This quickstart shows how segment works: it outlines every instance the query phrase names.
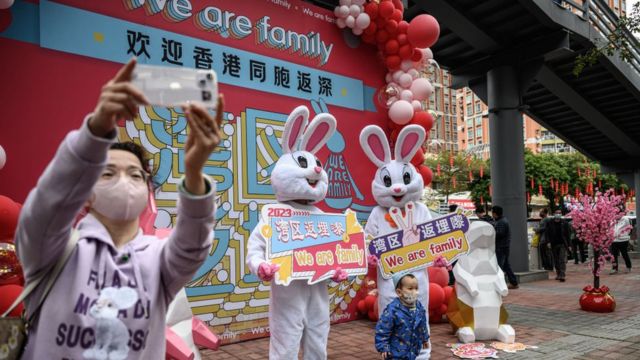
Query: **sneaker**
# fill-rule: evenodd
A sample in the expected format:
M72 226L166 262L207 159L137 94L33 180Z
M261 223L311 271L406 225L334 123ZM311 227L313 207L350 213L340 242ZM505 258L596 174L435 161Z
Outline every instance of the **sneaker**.
M508 287L508 289L518 289L519 287L519 285L518 284L512 285L514 284L509 284Z
M561 282L565 282L566 281L565 278L560 278L559 281Z
M618 273L618 270L615 270L615 269L611 271L610 274L610 275L614 275Z

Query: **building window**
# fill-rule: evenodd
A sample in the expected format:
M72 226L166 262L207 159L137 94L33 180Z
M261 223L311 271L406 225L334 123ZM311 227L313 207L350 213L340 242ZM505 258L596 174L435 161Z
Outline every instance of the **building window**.
M475 104L475 112L477 113L481 113L482 111L481 106L481 102L479 101L478 100Z
M467 104L467 108L466 115L468 116L472 116L473 114L473 107L469 104Z
M473 95L470 93L469 92L466 96L466 102L467 104L471 104L472 103Z
M473 118L468 118L466 122L467 127L470 128L473 126Z
M475 124L478 125L482 125L482 117L480 116L476 116L475 120Z
M482 136L482 128L480 127L481 128L476 128L476 137L481 138Z
M473 137L473 129L469 129L467 132L467 137L469 140L470 142Z

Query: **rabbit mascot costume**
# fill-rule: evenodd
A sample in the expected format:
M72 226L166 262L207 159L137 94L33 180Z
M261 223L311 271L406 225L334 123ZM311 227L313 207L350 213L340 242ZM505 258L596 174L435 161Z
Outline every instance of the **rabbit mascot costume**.
M318 114L308 125L309 110L304 106L298 106L289 116L284 129L282 141L282 155L277 161L271 175L271 182L277 201L297 209L318 212L314 205L325 198L328 188L328 177L320 162L314 154L327 142L336 129L336 120L332 115L325 113ZM269 358L273 360L297 360L301 342L303 347L305 360L327 358L327 345L330 322L329 294L326 281L310 285L306 281L294 280L287 287L272 282L271 286L269 316L270 336L270 345ZM266 222L262 217L249 238L246 261L250 271L264 281L271 281L279 268L266 259L266 240L259 230ZM332 279L340 282L346 278L345 271L337 268Z
M420 201L424 187L423 179L410 161L425 140L425 132L423 128L417 125L408 125L401 130L395 145L395 157L392 161L389 144L386 135L380 127L371 125L364 128L360 135L360 144L366 155L378 168L372 183L372 193L378 205L372 210L364 230L367 239L385 235L400 230L404 230L403 241L413 243L419 241L416 225L429 221L432 217L427 207ZM397 296L392 279L384 279L378 270L377 282L378 294L378 308L381 313L393 299ZM428 310L428 297L429 283L426 271L417 271L412 274L418 279L419 292L418 299ZM388 215L391 208L398 208L403 216L395 218L401 221L396 221ZM430 359L430 349L423 349L417 359ZM370 265L377 263L377 258L370 255L368 261Z

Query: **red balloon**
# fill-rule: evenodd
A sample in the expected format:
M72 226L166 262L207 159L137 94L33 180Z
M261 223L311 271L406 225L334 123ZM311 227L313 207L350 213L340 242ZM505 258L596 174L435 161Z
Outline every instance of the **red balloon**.
M397 40L391 39L387 41L385 45L385 53L391 55L392 55L397 53L399 49L399 45Z
M385 43L388 41L389 37L389 36L388 32L382 29L379 29L376 33L376 38L377 42L381 43Z
M370 22L369 26L368 27L364 29L363 34L375 35L375 34L377 30L377 26L375 22Z
M364 6L365 11L369 16L371 20L376 20L378 16L378 4L374 2L370 2Z
M415 166L418 166L423 164L425 159L424 152L422 148L419 148L418 150L410 162Z
M3 296L0 296L0 313L4 313L13 303L23 290L23 287L18 285L4 285L0 287L0 292ZM21 302L8 316L16 317L20 316L24 308Z
M395 55L391 55L386 58L386 65L389 70L395 70L399 68L402 61L402 60L399 56Z
M452 296L453 292L453 287L449 286L446 286L443 288L445 292L445 303L448 304Z
M395 20L389 20L386 22L385 29L388 33L392 34L397 32L398 24Z
M378 319L373 311L374 310L372 310L368 312L368 317L370 321L372 321L376 322Z
M446 314L447 310L448 310L448 306L446 302L442 304L441 305L439 311L440 314Z
M424 128L427 133L430 131L433 126L434 121L433 117L429 112L425 111L418 111L416 112L415 112L410 124L413 124L418 125Z
M418 171L421 175L423 179L424 186L425 186L429 185L432 181L433 177L433 173L431 169L428 167L423 165L418 168Z
M410 59L413 53L413 49L411 45L409 44L405 44L400 47L399 52L398 52L400 57L404 60Z
M409 24L408 22L403 20L404 21L400 21L398 25L398 29L399 33L406 34L408 30L409 26Z
M391 18L397 22L398 22L402 21L403 17L403 13L402 10L398 9L395 9L391 17Z
M357 308L358 312L364 315L365 314L367 314L366 302L364 300L360 300L357 305Z
M373 307L373 312L376 319L376 321L379 317L379 306L377 301L375 301Z
M399 133L401 129L401 127L396 127L398 128L393 129L390 134L390 140L393 142L395 142L397 139L399 135Z
M378 6L378 9L380 16L386 19L387 19L393 16L395 8L392 2L390 1L383 1L385 2L381 2Z
M0 239L10 238L13 239L14 233L17 226L20 211L20 207L18 204L8 197L0 195Z
M445 294L443 288L439 285L435 283L429 283L429 304L428 306L430 310L438 311L443 303Z
M392 0L393 3L396 9L400 10L402 13L404 10L404 6L402 2L402 0Z
M413 49L413 55L412 53L411 60L414 62L418 62L422 60L423 55L422 51L416 48Z
M418 48L428 48L435 44L440 34L440 28L438 22L432 15L423 14L416 17L411 21L407 32L410 44Z
M397 40L400 45L403 45L408 43L408 39L406 34L400 33L397 36Z
M364 302L365 300L366 309L369 311L373 310L373 307L374 305L377 301L377 297L373 295L369 295L365 297Z
M438 267L432 266L427 268L427 272L429 277L429 282L437 284L442 287L447 286L449 281L449 275L447 269L443 267Z

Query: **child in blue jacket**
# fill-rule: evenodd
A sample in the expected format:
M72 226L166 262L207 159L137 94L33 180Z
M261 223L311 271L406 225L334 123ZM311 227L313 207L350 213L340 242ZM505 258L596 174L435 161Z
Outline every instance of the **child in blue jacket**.
M429 340L428 325L423 305L417 300L418 294L418 282L415 276L409 273L400 273L393 276L393 281L398 297L391 302L384 310L376 326L375 345L377 351L381 353L383 359L390 360L415 360L421 350L429 347Z

